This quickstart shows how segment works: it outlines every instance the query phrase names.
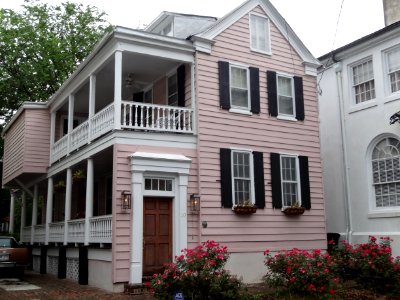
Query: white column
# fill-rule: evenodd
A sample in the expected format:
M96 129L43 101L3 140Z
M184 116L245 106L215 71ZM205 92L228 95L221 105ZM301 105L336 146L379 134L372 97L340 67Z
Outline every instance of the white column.
M191 65L191 98L192 96L191 107L193 112L191 117L192 125L191 129L192 129L195 134L197 134L197 108L196 110L197 102L196 93L197 89L196 84L197 86L197 82L195 79L195 66L193 62Z
M45 245L48 245L49 243L49 239L50 223L52 222L53 206L53 178L49 176L48 181L47 201L46 204L46 228Z
M122 52L120 51L116 51L115 54L115 72L114 93L114 128L117 129L121 129L121 111L122 83Z
M93 125L91 120L95 113L95 102L96 80L96 76L92 74L90 77L90 81L89 100L89 109L88 120L89 126L88 137L88 141L90 144L92 137L91 139L92 133L92 125Z
M137 284L142 283L143 257L143 215L143 190L142 192L143 172L136 172L132 174L132 187L133 185L132 194L134 196L132 200L132 215L131 217L132 223L131 227L133 231L131 243L131 258L130 277L129 284Z
M35 243L34 242L34 235L35 227L37 224L37 214L38 190L38 186L36 183L34 186L33 202L32 207L32 215L31 226L32 224L31 231L31 244Z
M10 191L10 216L9 233L14 233L14 220L15 202L15 195L14 193Z
M21 199L21 219L20 224L21 222L20 235L20 241L22 241L23 235L23 230L26 225L26 196L25 192L22 192ZM25 240L24 242L26 242Z
M73 129L74 108L74 95L70 95L69 97L68 116L68 140L67 151L67 155L69 155L71 147L71 133Z
M55 142L55 130L56 116L56 112L52 112L50 122L51 120L50 127L50 157L49 166L52 164L53 160L53 146Z
M88 157L87 162L87 174L86 195L86 199L85 220L85 234L84 243L85 245L89 245L90 225L90 220L92 216L93 218L93 198L94 178L94 174L93 159Z
M67 168L66 181L66 187L65 206L65 210L64 231L64 245L67 245L68 241L68 222L71 218L71 208L72 188L72 172L71 168Z

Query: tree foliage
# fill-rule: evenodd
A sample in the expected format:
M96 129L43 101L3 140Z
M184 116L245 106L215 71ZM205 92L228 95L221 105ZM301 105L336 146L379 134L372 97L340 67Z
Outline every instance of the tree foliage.
M0 119L7 121L21 104L25 101L45 101L56 92L61 85L90 52L98 41L106 32L111 30L111 25L105 20L106 14L99 11L96 7L68 2L58 5L51 5L35 0L25 0L22 10L18 11L6 9L0 9Z

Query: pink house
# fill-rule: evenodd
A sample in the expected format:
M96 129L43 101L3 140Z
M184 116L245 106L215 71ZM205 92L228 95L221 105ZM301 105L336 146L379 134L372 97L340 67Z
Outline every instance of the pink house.
M296 247L305 249L326 248L326 238L316 86L316 69L319 64L268 0L249 0L221 19L163 12L144 31L118 27L100 41L91 54L47 103L24 103L4 130L5 146L3 184L13 191L11 202L22 199L21 240L32 247L34 269L114 291L121 290L124 283L141 284L144 277L161 269L162 263L170 261L186 247L192 247L205 240L214 240L227 246L232 254L227 267L248 282L258 282L265 272L262 253L267 248L274 250ZM304 214L295 216L287 215L291 206L304 207ZM32 200L32 222L27 224L26 204Z

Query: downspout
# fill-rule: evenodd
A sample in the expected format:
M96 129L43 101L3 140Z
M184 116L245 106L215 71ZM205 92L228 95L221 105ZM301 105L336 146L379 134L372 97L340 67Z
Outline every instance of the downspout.
M347 149L346 126L346 120L344 106L342 78L342 64L343 63L339 62L334 65L334 69L336 73L336 79L337 87L339 102L339 110L340 126L342 143L343 163L344 168L342 181L344 186L344 200L345 208L346 230L346 239L348 243L352 243L352 218L350 198L349 185L349 175L348 154Z

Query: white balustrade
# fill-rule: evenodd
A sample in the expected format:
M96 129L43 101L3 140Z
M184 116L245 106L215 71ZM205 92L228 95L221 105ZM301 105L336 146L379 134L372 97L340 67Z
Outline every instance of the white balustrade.
M122 115L121 122L121 128L146 130L157 131L174 132L193 133L192 118L193 120L193 110L188 108L171 106L160 105L139 103L139 102L122 101L122 107L121 111Z
M90 218L90 233L89 242L92 243L111 243L112 241L112 216L110 215L104 215L106 216L102 216L94 217Z
M95 139L113 129L114 123L114 103L112 103L94 115L91 119L92 124L91 125L91 140Z
M62 243L64 239L64 222L58 222L56 223L50 223L49 226L49 242Z
M45 225L35 225L34 232L34 242L37 243L44 243L45 241L46 229Z
M31 241L31 228L33 227L29 226L25 226L27 227L24 227L22 231L21 242L28 243Z
M61 138L56 142L53 144L51 154L52 152L52 157L51 161L52 163L67 155L68 143L68 137L66 134L65 136Z
M68 221L68 237L67 241L71 243L83 243L84 241L84 234L85 234L84 230L85 224L84 226L85 220L83 219L78 219L76 220L72 220Z
M71 151L75 150L87 144L89 140L88 141L89 126L89 122L85 121L74 129L71 133L71 139L70 144L71 142L70 151Z

